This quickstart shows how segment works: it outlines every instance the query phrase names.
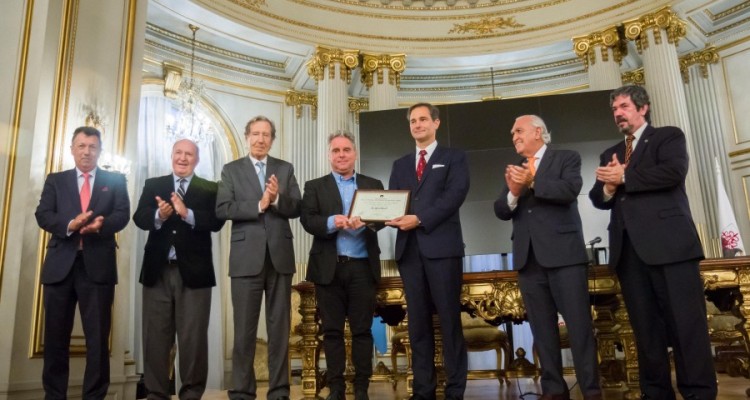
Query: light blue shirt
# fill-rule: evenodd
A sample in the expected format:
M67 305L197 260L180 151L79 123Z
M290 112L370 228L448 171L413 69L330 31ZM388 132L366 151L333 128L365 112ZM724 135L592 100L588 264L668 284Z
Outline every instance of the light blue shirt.
M341 256L346 256L354 258L367 258L368 255L365 241L364 230L364 226L356 230L346 229L339 231L336 239L337 249L337 254ZM353 199L354 194L357 189L356 177L356 173L348 179L344 179L342 175L332 172L332 174L337 185L341 198L343 206L342 215L348 215ZM334 216L329 216L327 222L328 232L332 233L337 231L334 222Z

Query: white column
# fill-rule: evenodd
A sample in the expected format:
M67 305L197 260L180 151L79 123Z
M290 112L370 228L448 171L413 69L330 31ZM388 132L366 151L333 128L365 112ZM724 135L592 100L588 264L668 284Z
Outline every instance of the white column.
M389 55L385 54L377 55L375 54L363 53L362 78L369 91L369 110L373 111L382 110L393 109L398 107L397 96L400 83L400 75L405 69L405 60L406 56L402 54Z
M328 149L327 136L338 130L344 130L351 131L348 121L348 88L351 77L351 70L358 65L358 51L334 49L317 46L315 57L308 64L308 71L312 77L316 79L318 84L318 103L317 136L315 151L318 161L313 169L315 176L320 176L331 171L326 155Z
M704 251L708 252L710 242L706 229L706 215L698 173L699 167L695 155L693 135L685 95L685 91L680 72L676 46L679 39L685 35L685 23L679 19L668 6L651 14L645 15L635 20L624 21L626 37L635 40L638 48L642 55L646 86L649 93L651 104L651 118L654 126L678 126L685 132L690 160L690 165L686 181L686 188L692 214L703 243Z
M722 257L720 246L720 233L718 227L715 164L714 159L718 158L722 171L722 176L729 176L728 158L721 127L721 120L715 83L710 75L709 63L717 63L719 58L715 48L709 48L702 51L691 54L680 59L683 69L683 75L686 79L685 90L689 117L694 133L691 138L700 181L705 185L702 195L706 213L707 232L711 242L710 253L706 257ZM731 191L731 186L725 183L726 190Z
M622 81L620 71L620 65L625 47L618 36L617 28L613 26L604 30L586 35L573 38L575 52L583 61L587 69L589 80L589 90L605 90L618 88L622 85Z
M317 98L314 94L289 91L286 97L287 113L287 125L291 130L286 132L290 140L285 141L286 145L285 154L289 155L288 160L294 165L296 177L302 191L306 182L319 176L314 173L319 161L320 155L310 150L317 146L317 111L316 107ZM291 225L293 234L297 271L293 279L294 284L301 282L305 279L306 271L306 265L313 237L305 231L298 219L293 219Z

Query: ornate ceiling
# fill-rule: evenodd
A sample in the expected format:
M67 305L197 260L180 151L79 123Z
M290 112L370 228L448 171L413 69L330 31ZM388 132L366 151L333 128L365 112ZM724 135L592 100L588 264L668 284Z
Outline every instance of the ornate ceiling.
M571 38L602 30L668 5L687 23L688 34L679 44L678 53L683 54L702 49L708 44L720 45L747 36L750 29L750 2L737 0L461 0L150 0L146 38L145 75L160 75L161 62L168 61L186 65L190 45L188 23L199 25L196 73L217 81L276 90L294 89L315 91L315 83L308 75L304 63L312 57L316 44L379 54L406 53L406 71L402 73L400 96L403 100L416 99L428 92L432 98L443 96L453 101L476 100L491 94L493 86L500 96L511 97L542 91L575 90L586 86L585 65L574 54ZM623 72L637 68L641 64L634 46L622 63ZM366 96L366 89L355 73L351 96Z

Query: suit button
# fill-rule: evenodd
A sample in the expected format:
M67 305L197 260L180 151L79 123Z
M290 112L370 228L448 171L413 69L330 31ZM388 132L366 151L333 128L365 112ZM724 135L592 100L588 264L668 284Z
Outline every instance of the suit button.
M415 197L414 200L417 201L419 200L419 197Z
M172 234L176 234L176 230L174 230L173 229Z
M530 209L529 208L528 213L532 213L532 210Z

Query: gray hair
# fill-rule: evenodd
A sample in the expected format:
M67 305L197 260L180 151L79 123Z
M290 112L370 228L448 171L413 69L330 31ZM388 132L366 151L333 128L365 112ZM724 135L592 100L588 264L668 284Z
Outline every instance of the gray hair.
M329 149L333 140L337 138L345 138L349 140L352 144L354 150L356 150L356 144L354 136L349 132L345 130L337 130L337 131L333 133L328 136L328 141Z
M526 117L530 118L530 122L532 126L543 129L541 134L542 139L545 144L549 144L551 141L551 132L549 132L544 121L539 116L531 114L532 115L527 115L519 116L516 120L521 118Z
M268 122L271 128L271 136L274 141L276 137L276 128L274 122L268 118L262 115L257 116L252 118L246 125L244 135L247 137L249 134L251 129L251 125L257 122Z

